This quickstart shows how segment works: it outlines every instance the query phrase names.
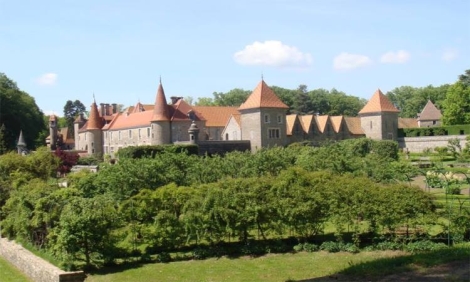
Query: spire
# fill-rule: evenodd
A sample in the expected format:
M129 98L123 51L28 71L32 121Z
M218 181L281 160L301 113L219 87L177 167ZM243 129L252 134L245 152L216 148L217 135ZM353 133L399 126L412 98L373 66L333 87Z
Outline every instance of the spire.
M396 113L400 112L392 103L381 91L380 89L377 89L373 96L371 98L363 108L359 112L359 114L372 113L387 112L391 112Z
M91 106L88 123L87 125L87 129L91 130L94 129L101 129L103 125L103 119L100 117L96 102L94 101Z
M22 131L21 129L17 145L17 147L26 147L26 145L23 135Z
M168 121L170 120L169 115L168 105L167 104L165 95L161 81L161 76L159 86L157 92L154 108L153 113L152 121Z

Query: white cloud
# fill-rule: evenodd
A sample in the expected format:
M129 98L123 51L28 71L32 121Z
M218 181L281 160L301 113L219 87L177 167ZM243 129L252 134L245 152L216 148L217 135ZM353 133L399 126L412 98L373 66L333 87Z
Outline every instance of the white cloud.
M395 52L391 51L386 53L381 56L380 61L382 63L387 63L402 64L407 62L411 58L411 54L408 52L404 50L400 50Z
M372 64L372 60L367 56L358 54L352 54L345 52L343 52L335 57L333 61L333 65L334 69L339 70L349 70L353 69L367 66Z
M310 66L313 61L311 54L302 52L295 47L286 45L279 41L272 40L261 42L257 41L250 45L245 46L243 50L236 52L233 57L238 64L245 65L253 65L274 67L287 68L304 68Z
M455 60L458 56L458 51L455 49L446 49L443 53L441 58L442 58L443 61L449 62Z
M40 85L47 86L51 86L56 84L58 77L59 76L55 73L45 73L36 79L36 82Z

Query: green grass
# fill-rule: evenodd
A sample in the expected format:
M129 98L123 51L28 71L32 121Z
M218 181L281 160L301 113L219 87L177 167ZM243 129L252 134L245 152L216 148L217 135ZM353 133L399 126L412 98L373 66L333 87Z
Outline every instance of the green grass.
M30 281L27 277L16 268L12 265L2 258L0 256L0 281L5 282L26 282Z
M85 282L92 282L111 281L115 282L124 281L279 281L309 279L318 277L322 277L339 272L345 269L352 263L363 263L378 259L403 255L403 252L381 251L383 252L363 252L358 254L342 253L332 253L321 252L309 253L303 252L294 254L290 253L284 254L272 254L256 258L244 257L233 259L227 258L173 262L165 264L157 263L143 265L129 269L118 268L105 270L89 275Z

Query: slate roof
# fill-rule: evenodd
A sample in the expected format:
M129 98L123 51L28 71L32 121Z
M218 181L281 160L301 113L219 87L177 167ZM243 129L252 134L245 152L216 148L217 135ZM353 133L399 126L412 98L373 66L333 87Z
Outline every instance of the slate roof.
M359 114L371 113L386 112L399 112L399 111L391 102L381 91L382 90L378 89L364 107L359 112Z
M288 109L289 107L281 101L267 84L262 80L253 91L247 99L238 109L241 110L261 108L279 108Z
M420 114L419 113L418 120L420 121L439 120L441 119L442 115L440 110L433 104L431 100L428 100L427 104L425 106Z

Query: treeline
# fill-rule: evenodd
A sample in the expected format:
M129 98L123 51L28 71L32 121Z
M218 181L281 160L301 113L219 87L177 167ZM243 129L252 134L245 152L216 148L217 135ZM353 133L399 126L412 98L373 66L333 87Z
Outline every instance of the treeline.
M57 159L43 149L25 158L12 153L0 156L1 189L1 229L4 236L31 243L50 252L65 263L89 265L113 261L118 258L148 255L190 246L202 246L224 242L243 242L248 249L250 240L294 237L301 242L324 232L325 223L334 225L337 238L342 238L349 231L353 233L354 243L359 244L364 231L381 236L385 230L392 231L403 226L410 228L435 220L436 216L432 198L421 190L397 183L412 176L413 168L406 163L398 161L397 147L395 142L358 139L330 144L319 148L297 145L286 148L263 149L255 154L235 152L223 156L205 157L164 152L152 158L132 159L121 158L116 164L102 164L97 174L83 172L68 175L68 187L61 187L51 179L58 167Z

